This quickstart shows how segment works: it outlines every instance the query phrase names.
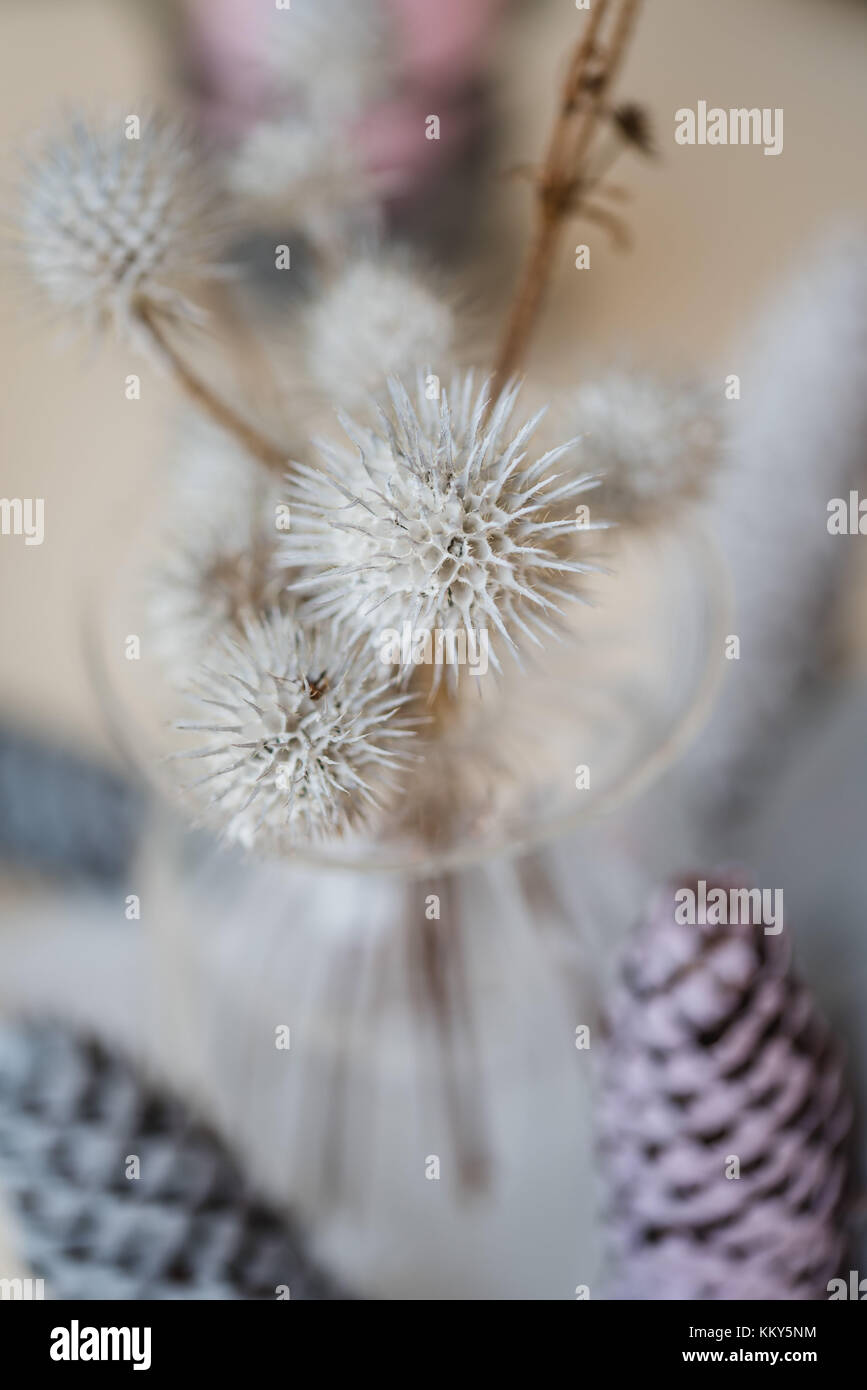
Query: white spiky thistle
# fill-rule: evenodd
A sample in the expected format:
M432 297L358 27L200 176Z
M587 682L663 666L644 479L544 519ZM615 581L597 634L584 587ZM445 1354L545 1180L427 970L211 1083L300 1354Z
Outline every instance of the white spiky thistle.
M515 430L510 427L519 387L508 388L489 412L487 386L475 393L472 374L466 374L432 400L420 376L414 404L399 380L389 381L389 401L378 409L378 424L368 429L341 415L341 424L358 451L322 443L323 467L297 467L292 529L281 546L285 564L309 570L295 584L300 591L312 591L311 613L341 619L371 635L409 623L427 630L482 632L492 627L515 654L522 636L541 646L541 634L556 635L553 623L563 602L576 595L578 578L594 566L567 557L576 529L574 502L599 480L587 474L554 475L551 466L574 450L574 439L528 464L525 451L544 410Z
M279 8L260 29L255 59L266 98L263 103L265 115L248 130L228 164L228 181L233 191L256 214L282 221L288 213L297 227L330 256L345 255L346 240L362 227L366 234L380 226L380 214L358 136L359 118L388 99L396 84L386 6L374 0L360 7L354 0L295 0L291 7Z
M143 303L173 317L197 321L202 315L183 291L223 273L218 257L226 229L221 199L202 157L179 123L157 117L141 119L137 138L128 138L124 117L103 128L94 128L75 118L64 135L51 141L28 165L19 218L25 256L37 285L58 310L77 314L90 329L111 327L135 333L138 306Z
M293 222L315 238L324 239L335 222L367 209L371 199L370 182L347 132L314 124L295 113L278 120L259 122L252 127L228 163L227 181L233 193L261 216L282 217L289 209Z
M364 403L366 398L382 390L390 376L409 378L418 369L432 363L436 370L446 360L454 345L455 323L451 309L427 287L420 275L398 258L393 256L363 259L349 266L312 307L309 317L308 361L315 381L332 399L351 411Z
M279 848L356 827L394 787L396 774L408 763L403 742L414 733L412 719L402 708L411 697L398 691L392 677L368 648L353 646L334 624L304 629L295 613L272 611L261 617L244 618L237 641L225 634L188 695L201 716L176 727L205 735L205 743L179 756L207 760L208 772L189 789L205 823L220 829L228 840L250 847Z
M153 646L166 669L176 679L185 679L221 633L236 631L243 614L277 605L285 582L276 561L279 526L288 523L288 508L280 501L277 482L231 436L195 416L185 421L174 455L163 507L167 520L159 548L159 560L147 579L147 610Z
M695 383L667 382L647 374L616 371L578 388L569 417L569 426L581 432L583 440L582 452L590 467L605 477L600 498L623 523L639 523L668 514L677 503L700 496L713 474L720 444L721 430L718 408L708 389Z

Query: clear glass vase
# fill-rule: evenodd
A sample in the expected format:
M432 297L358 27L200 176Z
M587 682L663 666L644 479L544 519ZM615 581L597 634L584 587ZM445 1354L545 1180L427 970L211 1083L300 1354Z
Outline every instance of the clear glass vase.
M687 530L617 540L593 606L576 610L574 638L500 694L497 719L484 699L452 733L447 758L456 810L451 833L426 846L409 818L361 841L303 850L286 862L264 862L220 850L210 836L186 832L166 793L163 765L171 707L163 677L142 647L141 662L126 660L126 638L143 629L137 578L112 595L100 665L108 712L157 790L146 885L152 966L154 1056L200 1104L240 1154L259 1188L305 1217L320 1252L352 1288L378 1296L434 1298L574 1298L577 1284L593 1284L599 1269L591 1128L591 1064L603 938L635 908L629 864L605 829L613 813L669 765L708 711L721 672L728 618L726 577L705 538ZM507 771L497 803L488 792L493 762Z

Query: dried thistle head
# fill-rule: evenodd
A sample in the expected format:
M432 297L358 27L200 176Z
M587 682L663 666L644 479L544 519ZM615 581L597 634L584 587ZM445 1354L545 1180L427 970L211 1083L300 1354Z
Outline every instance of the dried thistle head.
M198 716L176 727L203 734L203 744L180 756L203 760L209 770L188 789L205 822L246 847L287 847L359 826L393 788L398 774L406 765L405 741L413 734L413 721L403 708L411 697L398 691L394 679L369 648L353 646L334 624L304 628L295 612L272 611L261 617L246 617L237 638L226 635L213 648L207 666L187 694Z
M112 327L134 333L137 307L141 302L175 317L197 320L202 314L185 296L185 289L221 273L219 257L225 225L222 200L209 175L207 164L179 124L160 118L119 117L115 124L97 129L76 118L63 135L50 140L39 155L29 160L22 192L18 231L32 276L49 301L60 310L79 316L90 329Z
M244 614L278 605L285 582L276 561L278 535L287 513L275 481L232 437L194 416L185 423L176 448L170 482L165 494L166 525L161 541L159 562L148 576L147 605L153 641L166 668L177 678L186 677L199 663L216 637L238 628Z
M582 435L582 451L592 469L602 475L601 504L618 522L639 524L663 516L684 501L701 495L719 459L722 432L717 403L705 387L683 382L666 383L652 376L614 371L602 379L582 385L574 395L567 422Z
M455 328L452 310L428 288L419 274L403 261L394 256L364 259L354 263L337 278L310 310L308 356L313 378L332 400L353 411L384 388L390 376L412 374L431 363L436 369L448 356L454 346Z
M398 380L390 381L388 402L379 408L377 424L367 429L342 416L341 421L357 452L324 444L322 468L296 467L292 528L281 547L286 566L307 568L296 587L311 594L310 609L317 616L342 619L370 636L410 624L417 629L490 633L492 663L500 666L494 648L500 641L516 653L524 637L541 646L541 634L552 634L561 603L577 594L579 577L593 566L569 557L570 541L575 532L574 501L598 481L587 474L555 474L552 467L572 451L573 440L528 463L525 452L543 411L516 429L510 424L519 388L507 389L489 411L487 387L475 392L471 373L434 398L420 377L414 402Z
M259 122L252 127L228 163L227 180L232 192L262 216L282 218L289 210L293 226L301 227L316 239L325 239L334 224L369 207L371 187L355 148L345 133L337 133L330 127L311 122L295 113L280 119Z
M148 617L160 659L172 675L186 677L208 653L214 641L228 630L237 630L245 614L279 600L280 580L270 552L252 526L246 544L235 544L216 528L201 529L193 538L183 535L171 537L164 562L149 578Z
M331 124L355 119L369 103L381 101L392 76L391 46L387 7L379 0L360 5L355 0L292 0L292 6L275 13L268 28L266 60L276 98L281 93L319 122Z
M228 179L233 191L259 214L281 221L290 214L293 225L334 254L345 255L347 240L359 226L365 233L380 224L370 172L366 169L358 123L366 111L380 107L395 84L395 67L392 60L388 6L376 0L360 6L353 0L293 0L291 7L277 8L259 28L252 59L256 66L264 116L249 129L229 162Z

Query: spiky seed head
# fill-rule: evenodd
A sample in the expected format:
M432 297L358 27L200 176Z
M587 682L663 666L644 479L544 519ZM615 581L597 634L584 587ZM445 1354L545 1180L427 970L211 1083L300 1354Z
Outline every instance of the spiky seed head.
M376 808L407 763L406 742L413 732L413 720L403 710L410 697L398 690L393 677L369 649L353 647L333 624L303 630L295 613L276 612L243 620L237 640L226 635L213 650L207 667L188 693L198 716L176 727L202 735L202 743L180 756L201 760L208 771L188 789L205 822L246 847L283 848L356 827Z
M142 301L176 317L197 320L202 314L184 295L185 289L223 272L218 263L226 226L223 202L209 174L207 163L178 123L156 117L142 118L136 128L119 117L113 125L97 129L78 119L27 163L18 227L24 254L36 283L56 308L79 316L90 329L110 327L134 333L137 304Z
M364 173L356 150L345 136L337 137L330 127L312 123L296 114L277 120L259 122L250 129L228 165L227 180L233 192L266 215L285 214L288 207L294 224L316 234L337 218L364 206L371 196L369 180Z
M363 405L369 397L383 390L391 375L409 375L429 364L435 372L452 351L455 329L453 314L409 265L393 257L361 260L351 265L326 291L310 310L308 358L314 380L332 399L351 411Z
M357 0L292 0L292 7L275 13L267 30L266 62L276 97L282 94L320 123L334 124L356 118L372 102L381 102L393 78L392 46L385 4L378 0L359 5Z
M587 464L605 478L600 499L610 515L619 521L639 523L667 513L678 503L700 495L712 476L719 454L721 431L718 409L707 388L686 382L667 383L648 374L613 372L598 381L584 384L576 392L568 424L581 432Z
M277 542L281 526L288 524L287 509L273 477L232 438L196 415L185 421L173 453L171 474L164 495L165 526L159 551L160 559L148 576L146 599L152 644L162 662L175 679L185 679L195 669L216 637L235 628L244 614L278 605L286 582L276 562Z
M292 529L281 548L287 567L307 567L295 586L309 595L312 613L339 618L372 636L408 623L417 629L489 633L491 661L498 666L497 643L517 652L523 637L541 645L542 633L551 634L562 603L580 592L580 577L594 567L571 557L575 534L574 501L598 480L568 467L559 475L552 468L571 453L576 441L570 441L529 463L526 450L543 411L516 428L511 425L518 387L506 389L488 415L488 388L475 391L472 375L467 373L434 399L420 376L413 402L398 379L389 381L389 395L374 426L363 427L342 416L341 422L356 451L324 444L322 468L296 467Z
M258 550L254 536L246 546L235 546L216 530L198 533L193 541L185 536L170 536L166 560L148 581L148 617L158 657L173 676L183 678L189 675L207 655L214 640L236 627L244 614L269 602L278 602L280 584L265 552Z

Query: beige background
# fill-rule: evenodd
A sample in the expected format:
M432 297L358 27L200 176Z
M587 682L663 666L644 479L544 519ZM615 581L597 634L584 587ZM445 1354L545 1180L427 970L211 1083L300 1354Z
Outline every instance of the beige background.
M721 372L737 371L739 347L758 301L786 263L806 260L823 227L867 213L867 184L863 176L863 134L867 126L867 4L844 0L648 0L619 90L644 102L654 117L662 157L651 165L628 156L617 175L635 194L629 212L636 244L626 257L610 250L598 232L578 227L564 245L563 263L531 368L564 386L592 361L625 355L663 365L715 363ZM57 351L50 329L22 291L20 272L8 257L2 269L3 319L0 329L0 368L5 389L2 426L3 494L46 498L46 542L27 549L19 537L0 540L0 710L94 746L105 746L105 731L81 652L82 611L111 583L146 506L159 505L159 465L164 452L171 389L122 349ZM12 178L29 133L73 108L134 110L164 93L175 65L168 33L154 23L164 6L111 0L6 0L0 12L0 146L4 183ZM582 16L568 0L519 0L499 36L495 58L503 124L501 166L532 158L541 147L552 104L552 83ZM703 98L712 104L784 107L786 148L778 159L753 148L681 148L673 140L674 110ZM488 205L495 294L505 303L529 208L528 192L518 183L492 181ZM571 244L586 239L592 244L592 273L574 271ZM143 376L143 400L132 404L123 397L124 376L135 369Z

